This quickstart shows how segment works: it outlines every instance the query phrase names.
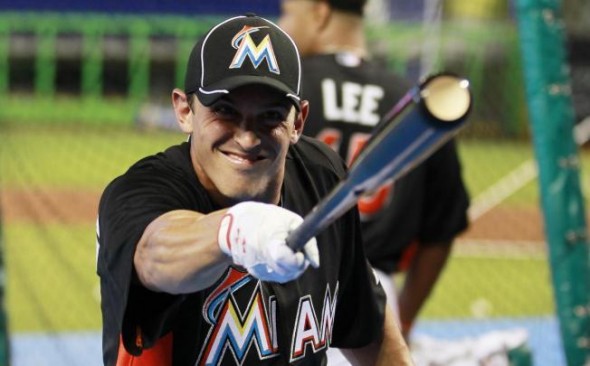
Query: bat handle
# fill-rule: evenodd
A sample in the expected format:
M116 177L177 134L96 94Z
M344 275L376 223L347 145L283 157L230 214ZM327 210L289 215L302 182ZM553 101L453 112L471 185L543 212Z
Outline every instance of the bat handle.
M288 246L295 251L301 250L306 243L324 229L338 217L339 217L346 211L352 208L356 203L358 196L352 197L346 197L353 195L355 192L349 181L345 180L338 183L337 187L333 190L316 206L306 215L303 222L289 234L286 240Z
M306 234L306 230L305 225L301 225L291 232L290 233L286 240L287 246L293 250L296 251L300 250L311 238Z
M289 246L292 250L297 251L301 250L308 241L314 237L317 233L325 224L324 220L321 219L323 210L322 206L313 210L307 215L301 225L290 232L286 240L287 246Z

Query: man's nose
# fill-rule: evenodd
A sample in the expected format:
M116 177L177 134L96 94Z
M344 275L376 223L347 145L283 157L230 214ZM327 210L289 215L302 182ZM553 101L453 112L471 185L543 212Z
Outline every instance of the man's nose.
M257 133L256 128L254 121L243 120L239 126L236 130L234 138L242 147L246 148L256 146L260 143L260 139Z

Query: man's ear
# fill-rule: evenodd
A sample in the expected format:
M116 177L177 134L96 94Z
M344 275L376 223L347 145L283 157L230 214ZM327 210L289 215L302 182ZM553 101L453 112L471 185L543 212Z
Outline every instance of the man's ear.
M328 2L329 1L318 1L314 3L315 9L312 15L316 18L316 22L319 26L319 31L324 30L327 26L330 20L332 10Z
M296 117L294 123L294 128L291 137L291 143L296 143L299 139L303 132L303 129L305 125L305 122L309 113L309 102L306 100L302 100L300 103L300 109L301 109L299 113L296 112Z
M192 133L193 126L192 125L192 119L190 118L193 114L190 103L191 102L187 97L187 96L181 89L175 88L172 92L172 102L177 122L182 132L189 134Z

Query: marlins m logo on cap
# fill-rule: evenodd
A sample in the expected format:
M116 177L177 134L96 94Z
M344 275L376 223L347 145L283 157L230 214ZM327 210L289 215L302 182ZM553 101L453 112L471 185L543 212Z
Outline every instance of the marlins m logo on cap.
M262 63L266 59L269 71L276 74L280 74L280 71L269 34L268 33L257 46L249 34L260 31L263 28L270 28L267 26L254 27L246 25L236 34L232 40L232 45L237 51L229 67L231 69L236 68L240 68L246 59L249 58L256 70Z
M296 108L300 108L301 65L298 51L294 42L286 33L275 24L265 19L251 14L228 19L211 28L194 46L189 57L185 78L185 94L194 93L203 106L210 106L223 96L240 87L248 85L263 85L281 93L293 103Z

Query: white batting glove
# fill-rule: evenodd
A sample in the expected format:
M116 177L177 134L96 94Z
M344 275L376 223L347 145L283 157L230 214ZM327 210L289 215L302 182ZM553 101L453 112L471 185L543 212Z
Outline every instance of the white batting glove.
M260 280L283 283L296 279L305 271L310 264L316 269L319 265L319 254L316 239L312 238L304 247L302 252L295 252L286 245L286 239L289 233L301 224L303 220L299 215L275 205L256 202L242 202L230 208L222 219L218 233L218 242L221 249L224 253L232 257L234 263L243 267L252 275Z

